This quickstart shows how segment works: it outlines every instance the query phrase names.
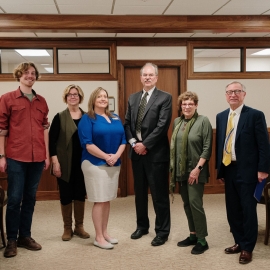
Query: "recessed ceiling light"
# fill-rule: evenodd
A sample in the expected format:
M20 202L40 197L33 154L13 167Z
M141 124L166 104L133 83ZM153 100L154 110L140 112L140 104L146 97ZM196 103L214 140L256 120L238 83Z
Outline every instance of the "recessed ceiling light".
M40 49L36 50L28 49L16 49L15 51L21 55L22 56L50 56L48 52L47 51L47 50Z
M48 67L44 69L48 71L48 73L53 73L53 68L52 67Z
M266 49L262 50L252 54L253 55L270 55L270 49Z

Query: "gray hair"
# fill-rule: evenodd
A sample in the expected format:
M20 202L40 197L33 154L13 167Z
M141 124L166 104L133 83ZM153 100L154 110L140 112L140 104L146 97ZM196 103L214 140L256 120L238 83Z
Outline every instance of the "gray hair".
M143 71L143 69L147 66L152 66L155 70L155 74L157 77L158 73L158 66L154 64L149 62L150 63L147 63L142 67L140 71L140 75L142 75Z
M227 90L228 86L232 85L233 84L240 84L242 88L242 91L246 92L246 87L241 83L237 81L234 81L230 82L227 86L226 84L225 90Z

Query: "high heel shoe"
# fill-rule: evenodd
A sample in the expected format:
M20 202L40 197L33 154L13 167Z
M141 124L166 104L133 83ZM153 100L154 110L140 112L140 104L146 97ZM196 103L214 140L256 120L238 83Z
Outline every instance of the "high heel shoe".
M112 249L115 247L110 243L109 242L106 244L101 244L95 240L94 242L94 246L104 249Z
M118 239L114 238L105 238L105 240L109 243L114 244L118 244Z

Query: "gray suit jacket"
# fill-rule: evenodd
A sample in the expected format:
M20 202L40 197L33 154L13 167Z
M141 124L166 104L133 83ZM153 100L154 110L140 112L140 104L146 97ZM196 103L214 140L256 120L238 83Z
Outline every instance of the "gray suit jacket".
M167 134L169 126L171 121L172 111L172 97L169 93L159 90L155 88L147 104L142 122L141 130L142 138L142 143L144 144L148 151L146 155L149 160L154 162L158 162L169 161L170 155L170 151L169 142ZM125 118L125 122L124 126L126 134L127 141L133 138L139 139L136 136L136 129L135 129L139 105L141 100L142 95L142 91L130 95L128 102L128 106ZM142 156L136 154L134 150L130 147L130 159L138 159Z

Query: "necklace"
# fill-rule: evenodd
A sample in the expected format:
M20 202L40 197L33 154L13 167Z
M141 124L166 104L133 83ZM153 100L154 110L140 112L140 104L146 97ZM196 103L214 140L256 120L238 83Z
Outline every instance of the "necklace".
M181 129L183 131L185 131L186 126L190 119L186 120L184 120L183 123L183 125Z

